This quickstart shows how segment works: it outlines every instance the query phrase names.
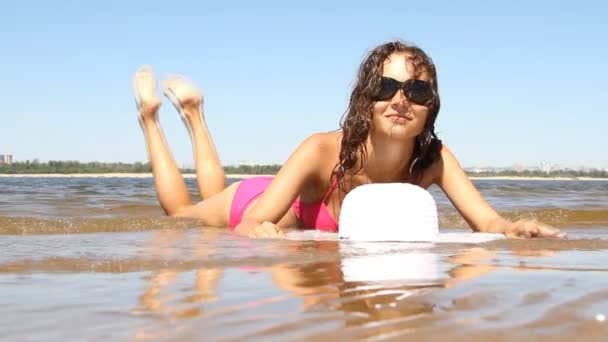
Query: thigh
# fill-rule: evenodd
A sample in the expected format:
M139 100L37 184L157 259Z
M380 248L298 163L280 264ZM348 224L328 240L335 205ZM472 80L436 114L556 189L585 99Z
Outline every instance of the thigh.
M237 188L240 182L235 182L220 192L215 194L208 198L194 205L185 208L179 211L180 212L174 216L179 217L184 217L195 218L203 221L205 225L217 227L229 227L229 218L231 205Z

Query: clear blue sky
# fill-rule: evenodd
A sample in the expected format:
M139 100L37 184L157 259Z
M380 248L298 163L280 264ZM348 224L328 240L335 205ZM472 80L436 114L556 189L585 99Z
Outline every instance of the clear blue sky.
M144 161L146 157L143 136L137 124L130 77L140 64L152 64L160 76L167 72L182 73L195 81L206 94L206 117L224 165L237 162L282 163L299 142L312 133L337 129L358 67L365 53L380 43L398 38L416 43L432 57L437 65L442 106L437 123L438 134L466 166L502 166L520 163L536 166L541 160L564 166L608 167L607 111L608 87L608 5L603 1L312 1L216 1L12 1L0 7L0 153L12 153L17 160ZM192 165L190 139L173 107L165 99L160 120L178 163Z

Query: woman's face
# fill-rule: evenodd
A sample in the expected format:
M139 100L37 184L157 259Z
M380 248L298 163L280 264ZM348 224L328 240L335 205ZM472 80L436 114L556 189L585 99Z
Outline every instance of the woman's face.
M394 139L403 140L413 139L422 132L429 113L429 108L423 105L413 103L407 98L402 90L398 90L391 99L374 102L372 121L375 129L370 134L384 135ZM383 72L382 76L392 78L400 82L403 82L411 78L414 71L412 63L408 62L408 53L396 53L391 55L384 61ZM416 78L425 81L429 81L427 72L424 71Z

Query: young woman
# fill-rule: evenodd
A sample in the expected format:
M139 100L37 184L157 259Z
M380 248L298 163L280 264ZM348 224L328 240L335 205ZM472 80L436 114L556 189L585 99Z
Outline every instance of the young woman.
M283 235L282 228L295 227L335 231L343 199L349 191L362 184L388 182L408 182L424 188L437 183L474 231L499 232L511 237L563 237L558 230L534 221L521 220L513 223L501 217L482 197L468 178L452 153L435 135L434 126L440 107L436 71L432 60L418 47L398 41L381 45L372 50L362 63L340 131L314 134L301 143L288 159L275 177L253 177L225 187L225 177L202 112L202 94L184 78L172 77L164 82L165 95L170 98L182 116L192 138L198 185L203 201L192 205L185 183L167 146L157 119L160 102L156 94L155 78L150 68L143 67L135 74L134 85L140 121L144 134L160 203L167 215L198 218L210 226L231 226L237 233L253 237L275 237Z

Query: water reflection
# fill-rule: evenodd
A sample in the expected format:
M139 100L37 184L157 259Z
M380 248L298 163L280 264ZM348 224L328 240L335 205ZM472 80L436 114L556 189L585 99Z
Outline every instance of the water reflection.
M340 266L340 259L333 258L333 260L300 264L301 263L283 263L272 266L267 270L272 273L272 278L278 288L289 292L302 299L302 310L310 310L324 303L340 298L340 292L339 288L343 281L343 275ZM339 247L337 241L308 241L308 242L296 245L289 250L289 253L338 253Z
M303 311L342 311L345 327L365 329L365 337L371 328L374 334L392 333L396 331L405 332L416 328L414 321L431 320L440 310L431 295L439 289L455 287L464 282L489 274L497 269L493 262L500 252L483 248L462 248L457 250L445 251L433 249L433 245L411 244L346 244L334 241L325 241L317 244L325 250L336 250L339 254L337 261L302 264L290 263L277 265L271 268L273 279L279 287L301 298ZM554 256L556 252L549 250L514 250L513 255L525 257L545 257Z
M133 312L149 312L166 313L176 317L192 317L202 314L202 305L191 306L184 309L179 305L173 305L175 296L171 294L163 294L163 290L167 289L183 271L172 268L163 268L153 273L148 280L148 285L144 292L138 299L142 307ZM224 268L216 267L196 269L194 283L191 289L191 294L180 301L189 304L216 302L219 298L216 293ZM155 254L166 259L185 256L179 254L185 251L181 247L182 243L186 238L184 230L165 229L158 232L151 243ZM213 242L218 239L220 232L216 230L206 230L204 234L198 234L199 242L194 244L196 247L192 253L194 257L202 259L207 258L213 254L215 250Z
M417 244L356 244L337 241L300 241L294 242L256 241L245 247L240 240L226 240L221 231L201 230L195 237L198 241L192 243L193 236L178 230L159 231L151 243L156 255L167 260L213 260L208 266L191 269L163 268L150 275L139 299L139 307L132 312L140 314L150 313L177 320L175 324L195 328L182 319L203 318L194 325L199 329L213 332L216 337L236 334L230 327L239 327L240 337L274 337L288 330L297 337L312 336L308 332L333 323L330 330L356 339L377 336L397 336L431 326L440 321L449 322L449 312L467 310L478 311L486 299L482 292L477 294L453 292L447 295L453 303L441 303L441 289L452 289L468 283L462 287L470 291L470 281L490 274L504 267L495 261L511 257L524 259L555 256L555 251L518 249L512 250L429 245ZM255 251L276 252L266 267L243 256L217 258L218 249L225 249L227 245L248 248L244 255ZM507 268L517 271L527 269L516 264ZM317 256L317 260L297 262L292 260L311 260L311 256ZM184 248L185 244L194 248Z

